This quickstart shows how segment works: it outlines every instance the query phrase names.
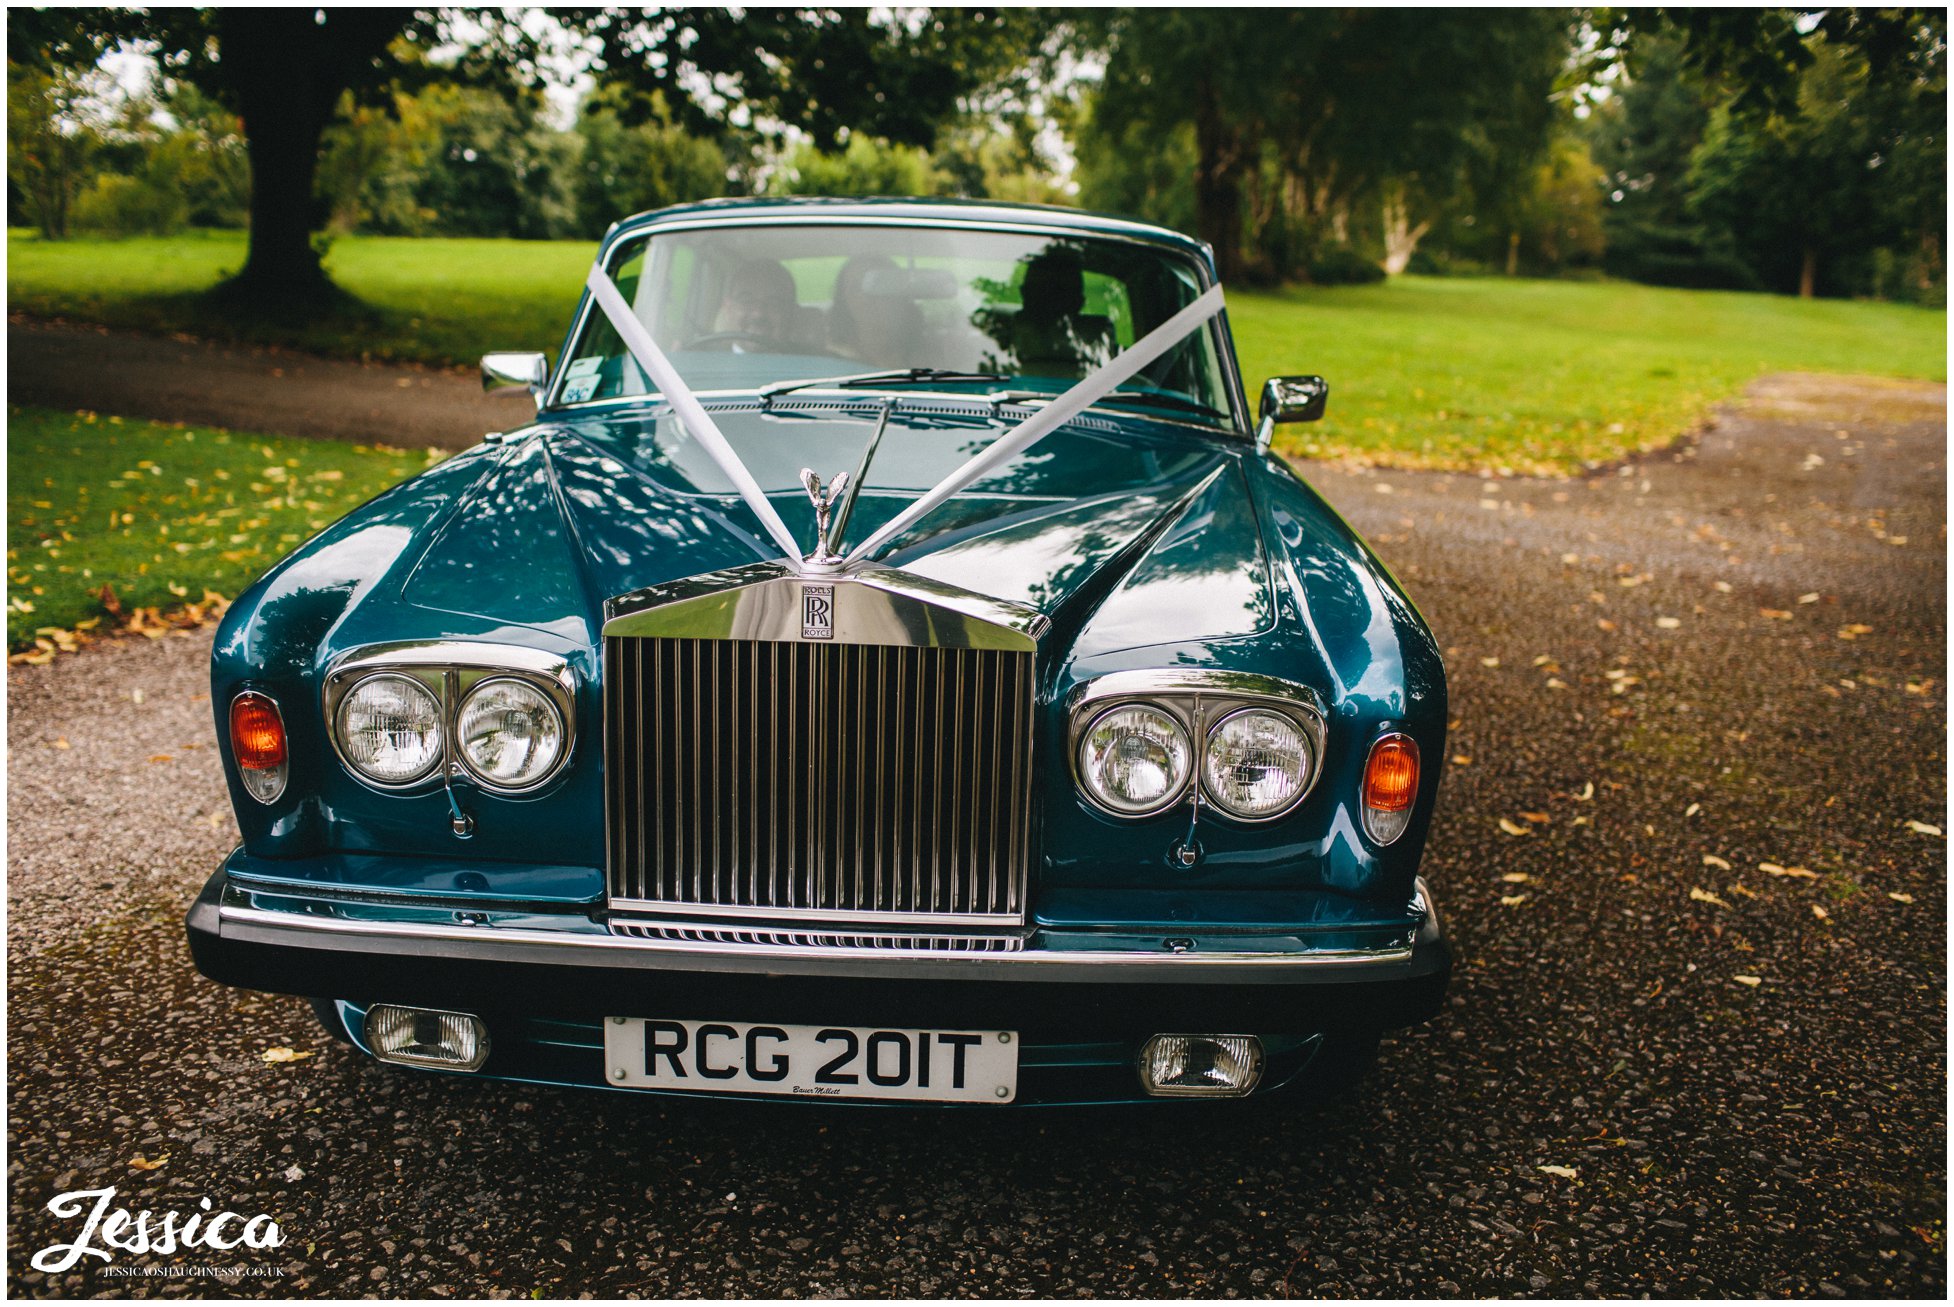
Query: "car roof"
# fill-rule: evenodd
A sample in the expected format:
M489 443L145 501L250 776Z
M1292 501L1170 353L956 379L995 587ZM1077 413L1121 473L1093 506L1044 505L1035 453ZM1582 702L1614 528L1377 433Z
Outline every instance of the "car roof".
M1054 205L1011 204L982 200L930 199L895 197L849 198L805 197L775 197L767 198L723 198L674 206L622 219L606 235L606 243L670 223L690 223L702 217L791 219L798 214L825 218L911 218L920 223L947 221L1002 227L1059 228L1146 241L1173 248L1198 260L1213 274L1211 250L1207 244L1170 229L1113 215Z

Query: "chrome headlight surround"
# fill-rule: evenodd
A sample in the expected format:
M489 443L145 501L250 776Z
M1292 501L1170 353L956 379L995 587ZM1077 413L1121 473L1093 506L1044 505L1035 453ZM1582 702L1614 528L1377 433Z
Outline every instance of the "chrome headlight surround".
M1286 818L1308 797L1324 770L1327 713L1318 694L1307 686L1266 675L1206 669L1166 669L1109 673L1077 686L1068 698L1067 753L1076 787L1097 812L1129 820L1158 815L1196 798L1224 820L1245 825L1258 825ZM1100 802L1079 772L1079 755L1085 732L1108 711L1125 706L1145 707L1166 714L1183 728L1193 753L1187 777L1171 796L1143 812L1122 811ZM1217 801L1203 779L1211 733L1221 722L1247 708L1269 711L1293 721L1309 744L1309 769L1296 794L1281 809L1258 816L1241 816Z
M1135 818L1152 816L1175 805L1186 792L1189 782L1199 769L1201 760L1198 738L1190 733L1186 721L1176 714L1156 704L1141 700L1125 700L1107 704L1077 726L1071 746L1071 757L1075 782L1091 802L1101 810L1116 816ZM1181 755L1181 773L1159 797L1149 802L1127 805L1117 801L1089 773L1085 750L1094 733L1109 717L1128 712L1149 714L1159 719L1176 736Z
M533 793L561 775L576 745L575 677L564 657L520 646L461 641L429 641L367 646L338 657L328 668L322 686L322 706L327 730L341 765L363 786L384 793L409 793L438 787L459 779L484 792L501 796ZM383 674L408 678L428 689L439 703L442 740L438 765L410 781L390 785L367 775L351 762L338 735L338 709L345 696L362 681ZM518 680L544 693L562 722L563 744L551 766L534 779L518 787L489 783L466 764L459 747L458 733L460 708L472 691L487 680Z

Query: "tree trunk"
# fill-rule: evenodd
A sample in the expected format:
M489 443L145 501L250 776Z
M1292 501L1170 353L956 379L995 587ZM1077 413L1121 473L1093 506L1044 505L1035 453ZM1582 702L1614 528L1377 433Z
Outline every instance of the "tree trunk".
M313 191L322 136L343 94L400 30L409 11L376 9L317 10L306 8L222 8L216 18L222 73L243 125L252 183L248 248L244 269L221 289L228 295L273 312L313 304L337 296L310 241L319 214Z
M1219 278L1224 285L1237 278L1242 265L1242 229L1240 160L1243 154L1238 130L1224 120L1213 85L1204 80L1196 89L1195 106L1197 157L1195 177L1196 225L1198 235L1212 247Z
M1428 232L1432 224L1430 219L1414 224L1410 221L1410 206L1402 185L1387 188L1381 203L1385 257L1382 265L1388 275L1395 276L1404 273L1423 236Z
M1818 252L1814 247L1808 246L1803 249L1798 292L1799 298L1814 298L1818 265Z
M1509 235L1508 246L1505 269L1505 274L1510 277L1518 276L1521 235L1516 231L1511 231Z

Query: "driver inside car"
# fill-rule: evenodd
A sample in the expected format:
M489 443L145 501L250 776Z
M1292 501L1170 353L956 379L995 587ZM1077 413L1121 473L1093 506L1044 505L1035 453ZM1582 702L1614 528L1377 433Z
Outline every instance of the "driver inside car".
M736 352L792 352L792 334L800 309L793 277L779 261L758 258L740 265L730 280L718 315L717 334L729 338L730 348Z

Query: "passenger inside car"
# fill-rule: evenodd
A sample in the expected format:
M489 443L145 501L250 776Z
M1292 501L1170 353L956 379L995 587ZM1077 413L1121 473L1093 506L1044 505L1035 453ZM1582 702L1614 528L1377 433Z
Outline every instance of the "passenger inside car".
M901 284L901 274L893 260L882 254L851 256L837 276L834 298L826 323L829 346L835 352L876 366L891 367L906 364L925 328L923 313L912 298L887 292Z
M1084 313L1085 293L1083 265L1075 251L1052 247L1027 262L1020 287L1021 307L1006 323L1006 344L1022 374L1076 378L1113 356L1117 343L1110 318Z

